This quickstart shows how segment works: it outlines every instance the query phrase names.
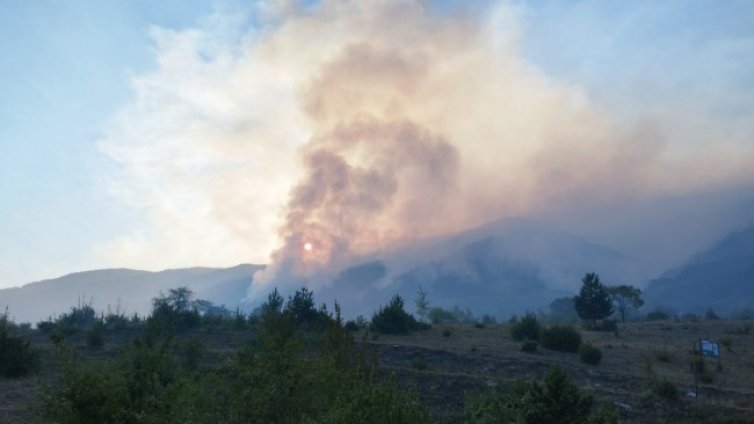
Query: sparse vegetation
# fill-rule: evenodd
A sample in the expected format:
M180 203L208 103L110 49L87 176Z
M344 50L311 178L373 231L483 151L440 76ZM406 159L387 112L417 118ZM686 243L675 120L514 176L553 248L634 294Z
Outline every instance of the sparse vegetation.
M390 382L381 382L376 371L376 364L367 353L356 349L349 334L342 326L337 305L335 317L329 316L323 329L308 329L300 320L298 305L294 302L278 315L271 315L259 323L259 345L241 351L227 362L210 369L196 368L201 344L191 340L182 348L184 362L174 355L174 342L172 336L158 341L140 337L116 359L98 363L83 362L64 352L64 370L60 387L45 400L45 414L48 420L61 423L140 422L180 423L313 422L377 422L418 423L427 422L427 417L411 393L399 390ZM316 331L321 337L304 337L308 331Z
M524 337L518 342L475 324L449 324L427 333L397 337L364 330L355 342L353 330L363 330L368 324L362 316L343 324L339 308L314 307L314 297L301 292L297 303L293 294L284 301L278 293L271 295L273 306L265 313L261 307L250 315L239 313L200 314L198 327L176 331L157 331L143 319L126 319L110 326L105 314L95 318L89 329L64 337L56 319L49 320L48 334L57 341L54 349L40 331L9 322L9 334L41 344L40 378L19 380L23 386L17 386L0 376L0 411L7 407L7 399L20 395L15 387L29 387L51 377L50 370L63 363L60 379L49 385L46 393L37 397L45 404L43 422L112 422L113 416L121 422L300 422L305 414L307 422L339 421L360 422L364 419L392 422L460 422L462 410L453 400L465 392L473 393L485 386L494 389L468 399L465 414L479 412L483 418L467 422L500 422L531 406L531 419L543 416L541 398L509 397L519 383L533 388L534 380L513 383L509 378L533 378L555 362L578 371L580 386L586 377L596 395L615 404L625 422L692 422L698 418L691 402L672 403L691 378L687 354L683 354L695 337L682 327L694 328L729 349L725 375L715 361L699 362L698 378L704 395L728 413L737 411L725 406L722 396L745 408L750 396L735 389L718 392L728 381L745 388L743 355L752 348L754 337L720 337L727 329L740 330L745 323L710 322L706 319L695 324L665 323L677 331L662 332L659 324L630 322L621 327L627 331L618 344L611 335L590 333L584 344L576 328L565 326L542 327L540 317L528 313L514 323L526 329L533 321L539 329L538 340ZM635 388L635 382L606 377L624 375L624 358L636 362L646 353L644 390L634 401L619 394ZM615 422L616 412L609 403L601 408L592 406L584 423ZM598 365L601 372L585 371L572 356L551 351L575 351L583 364ZM490 381L491 371L502 360L505 365L504 381ZM388 410L397 401L398 418L373 411L375 401ZM101 333L108 349L100 350L89 339L95 329ZM291 406L269 388L296 397ZM503 405L478 399L497 393L507 393L493 398ZM507 410L502 415L493 412L497 405ZM416 386L417 394L400 389ZM537 378L536 384L544 391L546 384ZM655 375L652 364L661 364Z
M90 348L95 349L103 348L104 340L105 324L101 322L97 322L88 330L86 334L87 344Z
M565 352L576 352L579 348L582 339L580 334L576 329L571 326L552 326L548 328L542 329L540 339L543 347L547 349Z
M648 321L659 321L668 320L670 319L670 315L666 312L661 310L656 310L651 312L650 312L645 316L645 320Z
M11 322L8 317L7 309L4 313L0 314L0 378L4 377L9 378L20 377L30 373L37 366L38 360L38 352L31 346L29 341L19 336L13 335L14 329Z
M600 349L588 343L582 343L579 348L579 354L581 362L592 365L596 365L600 363L602 358L602 353Z
M543 384L533 381L521 380L510 386L501 385L487 393L473 397L466 405L466 423L547 423L580 424L590 422L617 423L617 417L604 411L595 411L593 400L591 396L582 392L570 379L563 369L556 366L550 369L545 376Z
M541 327L536 316L532 313L527 313L519 320L511 325L511 334L514 340L518 341L529 340L539 340L540 336Z
M462 310L459 306L454 306L453 309L445 309L441 307L433 307L429 309L428 314L429 321L433 324L467 324L476 322L476 319L470 310Z

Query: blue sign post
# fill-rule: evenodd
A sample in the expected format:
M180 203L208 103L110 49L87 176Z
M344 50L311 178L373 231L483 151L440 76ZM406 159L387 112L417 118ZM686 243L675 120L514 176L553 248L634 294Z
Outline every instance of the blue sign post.
M720 353L719 344L711 340L705 339L701 339L699 340L701 355L716 358L720 358Z
M698 360L703 362L705 356L715 358L717 358L719 367L720 353L719 344L713 340L700 338L697 343L695 343L692 353L693 357L692 364L694 375L694 388L695 390L694 395L698 400L699 394L697 375L699 366L696 362ZM697 345L699 349L699 355L697 358Z

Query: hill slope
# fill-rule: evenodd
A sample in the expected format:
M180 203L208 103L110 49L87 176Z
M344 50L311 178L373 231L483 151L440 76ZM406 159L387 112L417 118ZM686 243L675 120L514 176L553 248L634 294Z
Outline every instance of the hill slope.
M496 222L454 235L427 240L395 251L343 271L331 286L324 288L321 292L327 300L337 297L347 315L373 310L397 292L405 297L407 305L411 308L419 286L428 292L430 302L436 306L471 308L478 313L488 313L503 317L528 310L545 309L553 298L576 293L584 273L595 271L604 276L605 281L631 280L633 273L629 261L620 253L608 247L592 243L580 237L535 221L519 219L510 219Z
M74 273L58 278L28 284L21 287L0 290L0 307L8 306L9 314L18 322L36 322L66 311L81 300L87 302L91 300L94 308L98 310L105 310L109 307L114 311L118 306L128 314L136 313L143 314L151 310L151 299L162 291L180 286L187 286L195 292L198 298L206 299L220 305L224 304L229 308L234 308L241 304L255 271L263 267L245 264L226 269L204 268L189 268L154 272L125 269L109 269Z
M650 282L645 297L652 305L669 307L682 311L702 312L711 305L717 312L735 313L745 308L754 308L754 225L743 230L729 234L710 249L692 258L686 265L668 272L661 277Z

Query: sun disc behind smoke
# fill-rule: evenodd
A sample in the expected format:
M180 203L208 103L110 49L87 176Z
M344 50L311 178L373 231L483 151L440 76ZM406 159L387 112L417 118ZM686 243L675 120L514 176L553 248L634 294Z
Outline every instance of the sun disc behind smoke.
M304 250L308 252L308 251L312 251L313 247L312 243L308 242L306 242L303 247L304 247Z

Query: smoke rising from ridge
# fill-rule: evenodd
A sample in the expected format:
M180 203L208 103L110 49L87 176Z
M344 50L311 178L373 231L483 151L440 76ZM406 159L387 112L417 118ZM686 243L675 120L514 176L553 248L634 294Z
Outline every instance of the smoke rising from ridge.
M355 257L378 253L397 244L465 229L505 216L526 215L590 202L653 196L745 180L750 175L751 149L742 149L731 167L728 154L711 146L683 156L672 154L679 141L667 138L661 121L624 126L591 101L582 87L549 78L522 57L518 39L520 32L516 11L503 3L480 15L445 13L420 0L323 1L311 7L288 1L259 2L255 14L263 23L238 34L216 29L240 26L221 14L206 23L206 29L181 32L157 31L160 71L136 80L137 101L121 114L102 148L138 181L128 187L114 185L120 197L149 208L155 233L140 236L157 249L168 252L172 243L204 243L221 258L228 250L259 258L272 250L270 267L256 278L258 284L304 281L321 272L333 274ZM105 247L119 257L149 257L132 236ZM196 260L188 253L176 252L175 265Z

